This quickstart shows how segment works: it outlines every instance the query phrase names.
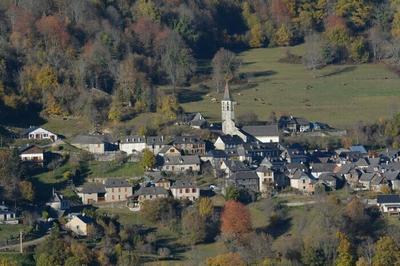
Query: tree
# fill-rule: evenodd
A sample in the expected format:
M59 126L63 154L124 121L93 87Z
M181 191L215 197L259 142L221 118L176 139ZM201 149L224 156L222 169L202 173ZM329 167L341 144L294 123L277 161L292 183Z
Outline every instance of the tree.
M279 27L275 34L275 43L279 46L288 46L290 45L292 41L293 35L292 31L285 25L281 25L281 27Z
M23 181L19 183L19 187L21 194L21 195L23 199L28 201L33 202L35 196L35 192L33 188L32 183L28 181Z
M18 265L16 261L10 258L5 257L1 257L0 260L0 266L16 266Z
M227 201L232 200L239 200L240 196L240 191L234 186L228 186L226 189L225 194L224 196Z
M349 266L353 265L353 258L351 254L351 248L350 243L348 239L345 234L339 232L338 234L339 242L338 251L338 255L336 259L336 266Z
M388 236L383 236L385 237L382 237L376 242L375 247L375 254L373 258L373 265L379 266L394 265L398 265L400 262L400 251L399 247L396 243L392 238Z
M190 50L186 46L184 42L178 33L171 32L168 36L162 43L160 52L162 69L165 71L170 81L173 88L173 92L175 93L177 85L186 80L188 76L194 72L195 68L195 62L191 54Z
M168 198L162 198L154 200L150 200L143 202L141 208L141 212L144 218L150 222L154 223L158 222L165 223L172 221L180 217L180 206L178 201L174 199Z
M311 33L305 37L305 54L303 58L303 62L307 69L309 69L313 71L315 71L320 68L326 64L326 60L324 52L324 44L323 39L322 39L320 34L316 33Z
M234 239L239 238L246 233L250 232L251 228L251 220L250 213L247 207L241 203L231 200L225 203L223 211L221 217L221 228L222 234L228 237L233 237Z
M199 215L204 218L207 218L211 216L214 208L213 203L208 197L202 197L198 200L197 204Z
M226 82L228 82L233 79L236 75L239 69L241 64L241 60L237 58L235 54L232 52L223 48L221 48L214 56L212 60L213 72L213 80L216 86L217 94L222 89Z
M156 159L153 153L149 149L145 149L142 153L142 157L140 163L142 167L146 170L152 169L154 168L156 163Z
M208 258L206 263L207 265L208 266L245 266L246 264L241 258L239 254L237 253L227 253L225 254L219 255L215 257L209 258Z
M396 39L399 38L400 38L400 9L398 9L395 14L392 23L392 27L391 31L392 37Z
M195 210L187 210L184 214L182 218L182 229L186 239L192 245L205 241L207 236L207 222L206 217L200 215L200 213L198 210L194 209Z

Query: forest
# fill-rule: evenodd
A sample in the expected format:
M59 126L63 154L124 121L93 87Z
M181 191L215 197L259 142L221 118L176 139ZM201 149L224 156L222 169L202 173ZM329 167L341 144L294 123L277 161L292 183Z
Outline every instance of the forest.
M59 116L85 117L95 126L108 121L123 121L145 112L162 112L167 118L175 116L180 110L174 92L179 87L191 85L212 77L216 87L228 76L220 75L214 55L222 48L236 52L250 48L288 46L306 43L305 66L313 70L327 64L382 62L397 71L400 61L400 3L396 0L256 0L252 1L226 0L70 0L2 0L0 4L0 103L1 123L14 125L22 122L17 117L31 117L34 112L44 117ZM213 70L201 71L201 62L213 63ZM158 88L167 85L173 89L169 92Z

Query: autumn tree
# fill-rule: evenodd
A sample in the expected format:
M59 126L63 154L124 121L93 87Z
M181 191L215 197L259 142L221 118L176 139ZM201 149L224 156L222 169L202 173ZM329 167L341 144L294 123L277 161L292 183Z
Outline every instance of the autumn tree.
M192 56L189 48L187 48L184 42L180 36L176 32L171 32L168 36L162 43L160 50L161 64L163 69L167 75L173 89L174 94L175 93L177 85L183 82L187 79L189 75L193 73L195 69L195 62Z
M45 37L46 43L48 45L65 48L68 44L70 40L70 36L67 30L67 26L63 18L53 15L49 16L44 16L36 22L36 27L39 32Z
M208 258L206 263L207 265L208 266L245 266L246 264L242 259L238 253L225 253L227 254L222 254L215 257Z
M154 155L150 150L146 149L142 152L142 157L140 161L141 166L146 170L152 169L154 168L156 163L156 159Z
M339 232L337 235L339 240L338 253L338 255L336 259L336 266L352 266L353 264L353 258L351 254L351 248L350 243L348 239L345 234Z
M35 192L32 183L28 181L21 181L19 184L19 189L21 193L21 195L23 199L28 201L33 202L35 196Z
M224 209L221 216L221 228L222 234L229 238L233 237L234 239L239 238L244 234L249 233L251 229L251 220L250 213L247 207L240 202L232 201L227 201L224 206Z
M385 237L382 237L376 242L375 247L375 254L373 258L373 265L379 266L392 265L396 265L400 263L400 251L399 247L396 243L392 238L388 236L383 236Z
M224 87L225 83L235 78L238 71L241 65L241 60L237 58L235 54L227 49L221 48L214 56L212 61L213 71L213 80L216 86L217 93Z
M197 206L199 213L200 216L206 218L210 217L212 215L213 211L214 208L213 203L208 197L202 197L198 200L197 205Z

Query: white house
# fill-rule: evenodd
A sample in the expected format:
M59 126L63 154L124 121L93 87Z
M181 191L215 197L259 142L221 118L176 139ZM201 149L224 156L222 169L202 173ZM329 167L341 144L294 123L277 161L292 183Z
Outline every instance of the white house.
M400 195L378 195L377 200L377 204L381 211L385 213L387 213L391 215L399 215L400 213Z
M257 140L263 143L279 143L280 139L279 136L278 127L275 123L270 125L254 125L244 126L240 129L247 134L253 137Z
M16 213L8 209L6 206L0 205L0 224L18 224L19 222L17 218L16 217Z
M45 158L43 149L40 148L34 145L32 145L22 150L20 154L20 157L22 161L25 161L37 163L43 163Z
M82 236L87 236L88 234L88 228L92 223L93 225L93 219L87 216L83 215L75 215L70 221L65 224L65 228L71 231L77 235Z
M170 188L172 194L174 198L181 200L187 199L193 201L197 200L200 196L200 189L194 182L181 180L177 180Z
M129 155L133 154L135 152L142 152L145 148L146 150L146 137L144 136L128 136L120 142L119 147L120 150L127 153Z
M58 136L56 134L49 131L43 128L39 127L30 127L27 132L28 139L44 140L48 139L52 141L56 141L58 138Z

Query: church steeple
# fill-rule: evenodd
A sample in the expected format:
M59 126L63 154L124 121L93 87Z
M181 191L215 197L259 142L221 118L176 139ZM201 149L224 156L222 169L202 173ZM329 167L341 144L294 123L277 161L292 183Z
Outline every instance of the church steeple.
M224 95L223 100L226 101L231 101L230 91L229 90L229 85L227 81L226 83L224 93Z
M224 95L221 102L221 107L222 125L223 133L233 135L233 134L236 129L235 122L234 123L235 116L234 111L235 107L235 103L231 97L229 89L229 85L227 81L224 92Z

